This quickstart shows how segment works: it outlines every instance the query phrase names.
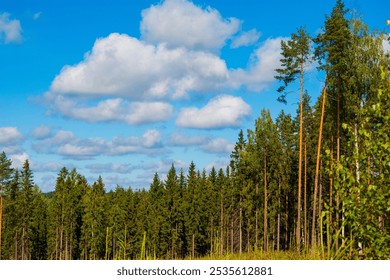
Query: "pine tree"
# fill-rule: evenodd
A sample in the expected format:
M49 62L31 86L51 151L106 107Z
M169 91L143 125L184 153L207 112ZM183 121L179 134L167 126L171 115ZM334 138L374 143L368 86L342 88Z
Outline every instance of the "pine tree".
M5 152L0 153L0 261L2 258L2 253L3 249L2 246L2 242L3 236L2 238L3 226L3 200L4 192L11 178L12 172L13 171L11 167L12 163L11 159L7 159Z
M284 89L299 76L300 86L300 106L299 114L300 118L299 123L299 151L298 174L298 195L297 216L296 243L298 252L300 252L301 230L301 204L302 182L303 140L303 110L304 82L305 66L309 60L310 50L310 39L304 28L298 28L298 34L292 33L290 41L282 41L281 45L282 51L282 69L275 69L281 75L274 77L285 84L279 88L278 92L282 93L279 100L286 102L285 99L286 94Z

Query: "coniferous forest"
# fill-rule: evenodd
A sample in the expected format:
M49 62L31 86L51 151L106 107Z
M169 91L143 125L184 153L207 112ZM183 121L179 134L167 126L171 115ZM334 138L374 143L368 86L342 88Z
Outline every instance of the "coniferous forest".
M102 178L91 184L76 170L60 169L53 192L45 194L34 183L33 171L26 160L21 170L13 169L11 161L4 152L0 156L0 258L20 260L37 259L63 260L76 259L167 259L222 258L230 254L236 256L259 252L294 252L298 255L310 255L324 259L390 259L390 99L389 56L384 53L383 41L388 39L384 33L370 30L359 18L347 18L348 12L342 1L338 0L330 15L326 16L322 33L312 37L302 26L281 44L282 56L280 69L274 69L280 86L275 94L275 102L286 102L288 93L298 85L300 99L295 117L282 111L274 120L268 109L263 109L250 130L240 132L228 166L224 169L200 170L192 163L187 170L177 170L173 164L164 180L156 173L150 186L140 190L118 186L115 190L107 192ZM312 65L323 79L323 88L320 94L307 91L305 87L305 74ZM313 95L319 96L317 100L310 100Z

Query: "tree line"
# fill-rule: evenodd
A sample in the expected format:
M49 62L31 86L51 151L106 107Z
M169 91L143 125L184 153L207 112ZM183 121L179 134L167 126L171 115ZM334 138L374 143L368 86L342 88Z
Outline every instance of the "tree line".
M156 172L149 189L135 190L119 186L114 190L107 192L101 177L91 185L77 170L60 169L53 194L43 194L33 182L33 175L27 160L20 171L11 168L12 163L3 151L0 157L0 258L8 259L177 259L271 250L293 250L321 254L322 258L365 259L390 259L390 202L390 98L389 57L383 50L384 33L369 30L368 26L358 18L347 19L347 10L342 1L338 0L330 15L326 16L323 31L315 37L311 37L304 28L299 28L288 41L283 41L281 65L275 78L280 82L277 97L280 102L287 102L287 95L299 88L299 105L295 117L282 111L274 121L267 109L262 110L252 129L240 132L231 157L231 163L224 169L198 170L192 162L187 171L177 170L173 164L163 181ZM314 62L320 75L324 77L323 89L318 99L311 106L310 93L305 89L306 73Z

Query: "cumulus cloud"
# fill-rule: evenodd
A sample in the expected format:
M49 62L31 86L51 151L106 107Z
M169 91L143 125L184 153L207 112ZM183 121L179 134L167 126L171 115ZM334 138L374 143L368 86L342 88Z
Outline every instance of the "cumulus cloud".
M228 40L232 40L231 47L238 47L252 44L258 40L260 33L254 29L236 35L240 27L240 20L223 18L216 9L199 7L186 0L166 0L143 11L142 15L141 30L142 40L123 34L113 33L106 37L97 40L92 48L78 64L65 66L54 79L44 99L53 113L60 114L66 117L89 122L97 122L120 121L131 125L165 121L170 119L174 107L166 102L181 99L189 99L194 94L215 92L217 94L224 90L239 89L244 87L251 91L260 91L274 81L274 69L280 67L280 41L284 38L272 38L265 41L252 55L247 67L228 70L226 61L219 56L217 52ZM224 123L220 123L220 116L210 118L211 122L208 126L201 120L202 116L195 116L194 121L181 119L185 115L192 116L201 109L188 108L181 111L177 124L184 127L217 128L227 126L237 126L241 117L247 115L248 108L242 107L243 101L238 100L239 113L233 113ZM215 100L209 101L215 105Z
M35 172L59 172L64 166L64 165L58 162L38 162L32 161L31 164L31 169Z
M234 144L232 143L228 140L224 138L218 138L210 140L207 144L206 144L201 147L202 150L208 153L225 154L230 154L234 148Z
M169 119L172 113L173 108L169 103L161 102L128 102L120 98L102 100L95 106L82 105L78 103L73 99L62 96L57 96L53 103L52 107L53 113L59 114L71 118L91 122L106 122L115 121L124 122L128 124L140 124L145 123L165 121Z
M231 78L230 82L232 87L238 88L242 86L246 86L249 90L258 91L265 89L268 85L274 81L275 71L273 70L280 67L281 51L281 40L287 40L287 38L281 37L277 38L272 38L268 39L252 54L251 61L247 69L237 69L231 71Z
M0 127L0 144L3 145L7 146L8 145L13 145L19 143L23 138L22 134L20 133L16 127Z
M231 44L231 47L234 48L238 48L244 46L249 46L254 44L257 42L261 35L262 34L255 29L253 29L251 30L240 34L235 38L234 38Z
M202 108L191 107L182 109L177 117L176 124L181 127L205 129L232 127L236 127L240 125L242 119L250 115L251 107L241 99L243 98L227 95L221 95L212 99Z
M226 167L230 164L230 160L228 159L220 159L222 160L213 161L206 165L205 170L209 172L211 171L213 167L217 172L218 174L219 169L222 169L225 173Z
M209 141L208 137L202 136L191 136L185 135L181 133L177 132L173 133L172 133L169 140L169 144L173 146L196 146L204 144L208 142Z
M12 154L8 157L12 160L12 167L15 168L21 169L22 168L25 161L28 160L29 160L29 155L25 152L21 152L23 153Z
M46 138L50 136L52 131L50 127L43 125L33 130L32 135L34 138L38 139L42 139Z
M186 0L167 0L157 5L152 6L142 12L141 32L143 40L153 43L164 43L171 48L184 47L189 49L204 50L210 50L208 51L218 50L224 45L226 40L238 31L240 25L240 21L234 18L224 19L217 10L208 7L203 9Z
M10 18L10 14L8 13L0 13L0 44L1 42L10 43L16 43L21 42L22 38L22 34L21 36L22 30L21 25L19 20L15 20L15 19L11 20Z
M7 154L20 153L22 150L21 145L23 141L23 137L16 127L0 127L0 152L4 151Z
M128 174L136 168L130 164L124 164L108 163L102 164L96 163L98 164L94 164L86 165L86 167L91 171L89 172L97 174L106 173L115 173Z
M182 48L168 49L163 45L151 45L126 35L114 33L105 38L97 40L92 50L80 64L73 66L65 66L52 83L48 97L69 94L93 97L100 96L122 96L134 99L147 99L180 98L186 95L188 91L194 90L199 91L211 89L226 81L228 73L225 61L210 53L195 51L188 51Z
M192 136L183 134L179 132L176 132L171 134L169 141L170 145L178 147L196 147L200 150L207 153L224 154L229 154L233 150L234 146L230 141L224 138L213 138L205 136Z
M159 153L163 152L160 133L155 130L149 130L139 137L132 136L126 137L115 137L111 140L107 140L100 138L88 138L84 139L76 137L73 132L60 130L51 137L40 141L35 142L32 146L35 151L39 153L54 154L58 154L66 158L81 159L89 159L101 155L107 155L111 156L116 155L124 155L133 153L148 154Z

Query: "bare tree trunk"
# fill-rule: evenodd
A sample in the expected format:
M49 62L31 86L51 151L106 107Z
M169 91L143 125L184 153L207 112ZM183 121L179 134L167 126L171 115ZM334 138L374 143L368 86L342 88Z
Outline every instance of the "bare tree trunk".
M340 111L341 85L341 80L339 76L338 81L338 85L337 104L337 136L336 143L337 141L336 152L336 160L337 166L340 162ZM338 190L337 193L337 206L336 204L337 210L337 214L336 219L337 229L339 226L339 216L338 212L339 208L339 199ZM336 238L335 248L337 252L338 248L339 250L339 238ZM336 176L338 177L338 173Z
M285 193L286 198L285 209L286 209L285 216L285 245L284 247L286 251L288 248L288 221L289 217L288 212L289 214L288 207L288 196L289 194L287 189L286 191L286 195Z
M240 210L239 215L239 253L242 254L242 197L240 194L240 207L239 212Z
M0 261L2 258L2 219L3 205L2 188L0 188Z
M264 237L263 235L264 243L264 251L267 252L268 248L267 238L268 234L267 223L267 158L266 160L267 155L267 151L265 148L264 155Z
M301 229L301 201L302 179L302 155L303 149L302 145L303 139L303 86L304 88L303 73L304 63L301 63L300 69L301 67L300 84L300 119L299 142L299 151L298 174L298 201L296 233L296 239L297 251L300 255L300 251Z
M70 227L70 235L69 250L69 259L72 259L73 255L72 256L73 251L73 247L72 249L73 245L73 222L71 222Z
M234 223L233 216L232 214L231 223L231 241L230 239L231 243L231 253L235 252L234 251Z
M221 218L220 225L220 255L223 255L224 249L224 221L223 204L223 198L222 191L221 189L220 204L220 220Z
M316 167L315 176L314 192L313 201L313 205L312 226L312 251L314 254L314 250L316 245L316 209L317 205L318 185L319 174L321 147L322 137L323 123L325 110L326 96L326 81L323 89L322 108L320 122L319 133L317 151Z
M257 182L256 184L256 193L255 191L256 197L256 204L255 221L255 244L256 250L258 247L258 226L259 228L258 221L258 216L259 212L258 205L257 201L258 201L259 190L259 186Z
M319 215L322 211L322 191L323 187L322 180L322 175L320 172L319 189L319 199L318 197L319 204L318 202L319 208ZM322 236L319 237L322 238ZM320 226L322 226L321 224Z
M354 136L356 159L355 163L356 169L356 181L359 186L360 183L360 166L358 158L359 158L359 150L358 139L357 124L355 120L354 129ZM363 247L361 242L359 242L358 245L359 249L360 247L359 254L360 255L364 254L363 253L362 247ZM344 223L342 226L342 236L344 237ZM344 214L342 218L343 220L344 218ZM344 238L343 239L343 245L344 243ZM360 197L360 194L359 195Z
M332 211L333 203L333 176L330 177L329 195L329 202L330 208ZM331 153L330 151L331 163L330 161L331 166L330 167L333 172L333 155L334 151L333 148L333 144L334 140L332 135ZM330 223L332 226L333 222L333 216L332 212L330 214Z
M60 251L59 249L60 255L59 253L60 260L62 260L63 248L63 225L61 225L60 232Z
M280 177L279 179L279 187L278 202L278 206L277 223L277 251L281 250L280 249L280 235L281 217L281 186Z
M193 232L192 237L192 254L191 255L193 260L195 257L195 235Z
M25 229L23 226L22 233L22 239L21 241L22 243L21 246L22 244L21 257L23 261L25 258L25 239L24 241L25 235Z
M124 243L124 249L123 256L123 260L126 260L127 256L127 227L125 224L125 228Z
M304 243L305 249L307 249L308 243L308 237L307 218L307 140L305 137L304 148Z
M17 232L16 231L14 238L14 259L17 260L18 260L18 236Z

